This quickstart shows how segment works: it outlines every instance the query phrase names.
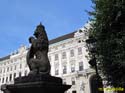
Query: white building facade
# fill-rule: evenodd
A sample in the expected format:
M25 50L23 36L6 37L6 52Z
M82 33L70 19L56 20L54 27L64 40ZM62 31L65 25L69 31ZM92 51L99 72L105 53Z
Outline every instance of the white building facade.
M50 61L51 67L51 75L54 76L60 77L63 79L63 83L69 84L72 85L71 89L68 90L67 93L91 93L90 88L90 84L89 80L92 75L96 73L91 69L89 67L88 61L86 55L87 57L87 54L85 46L86 46L85 43L86 38L84 32L84 27L83 29L79 29L79 30L63 36L57 38L49 41L49 51L48 56ZM0 59L0 86L3 84L10 84L14 83L14 78L23 76L27 76L29 72L29 70L28 66L26 62L26 57L28 49L24 46L22 46L17 50L19 51L15 52L8 56L1 58Z

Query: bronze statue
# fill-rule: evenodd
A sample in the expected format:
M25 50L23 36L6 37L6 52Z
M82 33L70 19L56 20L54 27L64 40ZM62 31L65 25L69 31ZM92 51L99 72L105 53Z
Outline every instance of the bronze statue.
M48 57L48 47L49 43L48 38L44 27L40 22L40 25L38 25L34 33L35 38L34 36L33 38L33 36L29 38L29 42L31 43L31 46L27 54L27 63L29 67L30 71L29 75L42 74L49 74L50 72L50 63Z

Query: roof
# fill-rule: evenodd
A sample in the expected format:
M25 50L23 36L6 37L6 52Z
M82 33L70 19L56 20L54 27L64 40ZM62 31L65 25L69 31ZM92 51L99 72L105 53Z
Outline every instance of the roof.
M75 37L74 36L74 33L77 31L70 33L59 37L51 40L50 39L49 44L57 43L57 42L71 38Z
M5 59L10 59L10 55L0 58L0 61L7 60Z
M61 41L64 40L71 38L75 37L74 36L74 34L76 31L73 32L62 36L61 36L57 38L53 39L49 41L49 44L53 44ZM0 61L2 61L10 58L10 55L0 58Z

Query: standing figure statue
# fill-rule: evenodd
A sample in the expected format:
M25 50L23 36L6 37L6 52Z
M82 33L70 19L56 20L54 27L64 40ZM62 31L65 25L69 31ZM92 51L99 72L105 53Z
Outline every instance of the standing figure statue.
M49 43L48 38L44 27L40 22L40 25L38 25L34 33L35 38L34 36L33 38L33 36L29 38L29 42L31 43L31 46L27 54L27 63L29 67L30 71L29 75L44 74L50 74L50 63L48 57L48 47Z

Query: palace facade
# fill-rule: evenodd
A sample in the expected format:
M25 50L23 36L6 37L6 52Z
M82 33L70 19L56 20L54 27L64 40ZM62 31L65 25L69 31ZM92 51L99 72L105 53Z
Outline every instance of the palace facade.
M50 61L51 67L51 75L53 76L60 77L63 79L63 83L72 85L71 89L68 90L67 93L91 93L90 84L90 80L91 76L95 74L95 71L89 67L87 56L86 46L85 39L86 41L86 36L84 32L85 28L84 27L80 29L78 29L78 30L68 34L62 36L51 40L49 42L49 51L48 56ZM27 76L29 72L29 70L28 66L26 62L26 57L28 49L26 46L21 46L18 50L5 57L1 58L0 59L0 86L3 84L13 84L14 82L14 78L18 77Z

